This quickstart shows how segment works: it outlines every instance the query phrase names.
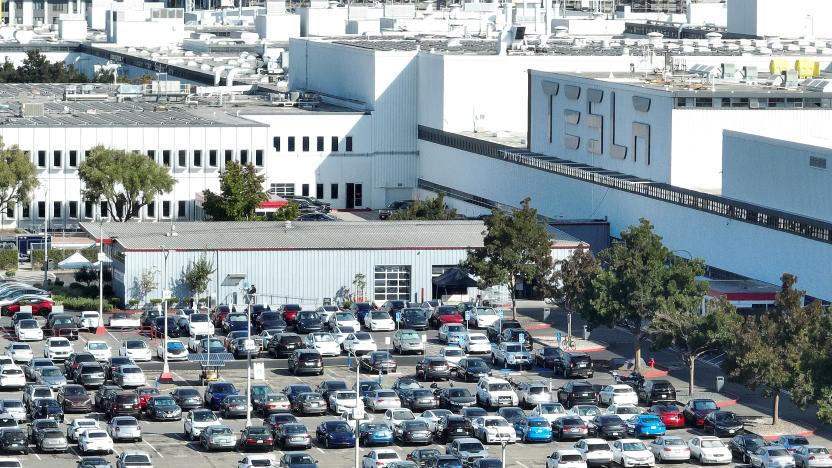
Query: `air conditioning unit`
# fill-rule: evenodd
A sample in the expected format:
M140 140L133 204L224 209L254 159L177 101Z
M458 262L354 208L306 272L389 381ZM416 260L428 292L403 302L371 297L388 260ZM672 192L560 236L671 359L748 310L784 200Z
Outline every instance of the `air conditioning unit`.
M44 103L23 103L21 110L21 116L25 118L38 117L44 117Z

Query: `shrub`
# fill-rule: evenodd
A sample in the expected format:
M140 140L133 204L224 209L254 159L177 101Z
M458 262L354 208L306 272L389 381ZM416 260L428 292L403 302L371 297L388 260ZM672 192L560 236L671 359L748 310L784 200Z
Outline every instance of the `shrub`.
M10 278L16 276L16 271L12 270L9 270L5 272L5 275Z
M58 304L62 304L66 310L98 310L99 302L98 298L76 297L53 294L53 300ZM112 310L113 306L110 301L104 298L103 305L103 310L106 311Z
M15 249L2 249L0 252L0 269L5 270L16 269L18 265L18 251Z

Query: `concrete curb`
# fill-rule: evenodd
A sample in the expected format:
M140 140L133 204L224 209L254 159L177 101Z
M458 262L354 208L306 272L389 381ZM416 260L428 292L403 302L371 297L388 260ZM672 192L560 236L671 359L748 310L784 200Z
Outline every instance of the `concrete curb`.
M775 440L781 436L786 435L794 435L798 436L807 437L814 435L816 430L814 427L805 431L784 433L770 434L763 435L748 429L745 430L749 433L755 434L767 441Z

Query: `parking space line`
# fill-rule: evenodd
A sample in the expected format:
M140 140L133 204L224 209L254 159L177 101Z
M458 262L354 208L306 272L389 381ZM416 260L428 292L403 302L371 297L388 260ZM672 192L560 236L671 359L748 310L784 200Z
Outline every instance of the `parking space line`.
M82 458L79 451L75 448L77 447L70 447L69 451L74 454L76 456L78 460L81 460Z
M32 454L40 461L41 459L37 452L35 451L31 451L30 453Z
M142 442L147 445L149 447L156 453L161 457L159 458L164 458L164 456L152 445L147 441L145 440Z
M528 468L529 467L524 464L518 461L516 461L514 462L524 468Z

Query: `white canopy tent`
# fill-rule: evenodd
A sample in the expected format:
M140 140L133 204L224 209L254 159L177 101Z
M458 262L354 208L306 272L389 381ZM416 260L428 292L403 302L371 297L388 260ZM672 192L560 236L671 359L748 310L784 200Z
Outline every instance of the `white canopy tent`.
M58 263L58 267L62 269L76 269L91 268L94 266L88 259L78 252L75 252L70 256Z

